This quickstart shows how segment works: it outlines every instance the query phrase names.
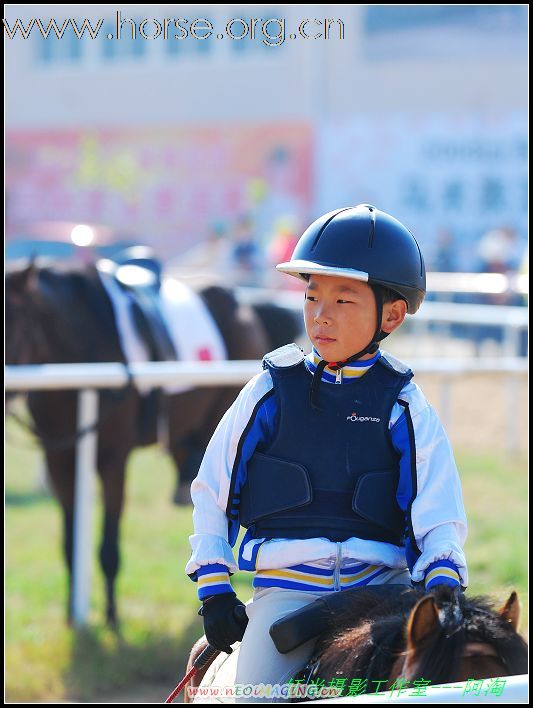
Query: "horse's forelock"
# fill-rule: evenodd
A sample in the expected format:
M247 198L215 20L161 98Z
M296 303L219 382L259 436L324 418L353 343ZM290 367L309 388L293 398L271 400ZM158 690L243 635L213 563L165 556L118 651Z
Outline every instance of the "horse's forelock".
M410 681L418 679L429 679L434 684L447 682L457 676L466 640L466 634L463 627L459 627L450 634L447 628L442 627L426 638L416 647L416 651L413 656L406 656L406 660L403 666L402 676Z
M491 601L486 598L478 597L468 598L462 594L460 600L462 619L455 629L450 632L450 627L446 626L440 628L417 647L416 657L412 657L412 661L407 660L405 665L411 664L412 669L407 671L405 677L411 680L418 678L430 678L434 683L455 680L461 675L464 650L466 645L483 645L492 647L499 658L499 662L504 675L527 673L527 645L521 636L495 610ZM485 657L481 651L477 659L482 671L485 663L489 672L489 663L494 664L495 658Z

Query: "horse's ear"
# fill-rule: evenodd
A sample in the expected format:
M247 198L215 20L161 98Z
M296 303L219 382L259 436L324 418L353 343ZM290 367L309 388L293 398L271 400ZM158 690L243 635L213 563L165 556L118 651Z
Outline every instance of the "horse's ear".
M520 616L520 606L517 593L513 591L505 604L500 608L499 613L500 617L505 621L510 623L514 630L518 631L519 620Z
M438 631L439 623L438 611L434 599L432 595L426 595L415 606L410 615L407 626L407 650L415 651L420 642L432 633Z
M23 305L27 302L28 295L34 296L39 286L39 280L38 269L33 256L28 266L21 270L14 271L9 274L9 291L6 290L6 295L11 303Z
M31 292L37 289L38 285L38 268L36 262L36 255L32 254L29 264L24 270L21 274L21 289L27 292Z

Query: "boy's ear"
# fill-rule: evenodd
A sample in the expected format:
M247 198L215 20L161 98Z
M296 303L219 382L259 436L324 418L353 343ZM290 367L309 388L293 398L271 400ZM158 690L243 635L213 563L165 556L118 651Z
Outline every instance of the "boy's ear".
M381 330L389 334L401 326L405 318L407 311L407 303L402 299L398 299L391 302L385 303L383 306L383 312Z

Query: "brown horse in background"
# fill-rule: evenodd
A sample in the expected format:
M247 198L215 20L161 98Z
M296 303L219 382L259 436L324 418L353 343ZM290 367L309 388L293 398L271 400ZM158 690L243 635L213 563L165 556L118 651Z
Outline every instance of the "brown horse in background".
M106 617L109 625L116 625L115 581L119 568L119 526L124 500L124 479L127 459L133 448L157 443L159 403L164 405L166 415L168 450L179 472L180 488L178 496L185 501L192 480L196 474L205 448L221 417L233 402L241 387L199 388L174 395L154 394L143 398L132 385L120 390L101 390L99 400L97 468L103 489L104 519L99 558L105 576L107 600ZM33 262L29 267L15 269L6 274L6 365L55 363L124 362L112 305L99 277L96 267L72 268L37 267ZM71 618L71 590L77 401L77 391L30 391L27 401L35 431L44 450L49 481L62 507L64 554L69 573L68 617ZM215 285L202 289L199 293L218 326L226 347L228 359L259 360L268 351L291 341L297 336L300 326L293 314L273 305L265 305L255 309L239 304L231 290Z
M291 679L296 691L301 686L342 686L344 696L352 685L353 695L389 691L402 682L403 690L425 684L431 686L445 683L525 674L528 670L528 646L518 631L520 610L517 593L513 592L505 604L497 611L486 598L471 598L443 585L428 593L407 586L381 585L344 591L306 606L278 621L277 625L284 624L293 649L300 645L294 639L300 630L294 628L294 621L304 632L300 642L307 641L312 634L318 637L308 664ZM226 686L234 684L234 674L239 648L235 647L232 655L219 655L218 673L208 665L195 675L188 686ZM193 646L187 668L187 673L207 644L204 636ZM190 697L186 690L184 700L189 703Z

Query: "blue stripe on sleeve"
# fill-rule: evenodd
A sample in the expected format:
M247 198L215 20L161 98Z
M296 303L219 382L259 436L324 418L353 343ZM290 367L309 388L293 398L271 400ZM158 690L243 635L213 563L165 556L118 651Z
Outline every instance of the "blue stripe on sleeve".
M229 580L229 572L227 566L220 564L210 564L202 566L196 571L198 580L198 599L203 600L208 596L232 592L234 591Z
M457 566L451 561L447 559L441 559L430 564L425 571L425 586L426 590L430 590L437 585L446 585L452 587L460 586L460 576Z
M221 573L228 573L229 575L228 567L222 564L208 564L198 568L197 572L197 576L200 577L204 576L208 574Z

